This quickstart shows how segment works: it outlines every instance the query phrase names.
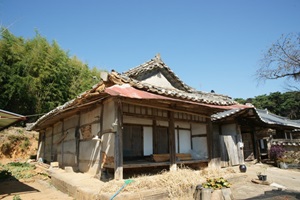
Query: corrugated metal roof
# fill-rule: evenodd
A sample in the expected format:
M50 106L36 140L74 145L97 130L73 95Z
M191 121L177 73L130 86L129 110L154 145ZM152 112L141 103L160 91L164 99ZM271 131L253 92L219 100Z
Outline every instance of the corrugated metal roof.
M0 131L6 128L7 128L17 122L20 121L26 120L26 117L18 114L3 110L0 109Z

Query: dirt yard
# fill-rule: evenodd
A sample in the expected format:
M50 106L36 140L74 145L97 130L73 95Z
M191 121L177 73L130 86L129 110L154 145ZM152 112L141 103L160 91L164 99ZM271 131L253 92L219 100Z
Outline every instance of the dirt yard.
M191 172L185 170L181 171L184 173L182 177L178 176L176 180L169 174L164 174L164 177L158 175L150 177L144 176L137 179L133 178L136 181L119 194L121 195L127 191L135 192L141 190L147 190L142 187L150 189L155 189L157 185L166 190L177 190L185 184L190 184L193 188L191 189L192 193L197 184L201 184L205 179L214 175L223 176L231 183L231 189L234 199L279 199L284 199L289 200L300 199L300 169L289 170L276 168L270 165L247 163L247 172L243 173L239 172L238 166L222 169L222 172L214 172L215 174L208 170ZM21 173L19 168L15 167L20 177L18 178L9 174L3 174L11 177L2 182L0 179L0 199L8 200L11 199L33 200L38 199L75 199L70 196L59 191L51 184L51 180L47 175L42 167L38 167L31 169L27 172ZM36 153L37 143L37 133L23 132L24 130L12 129L10 133L9 140L0 133L0 146L1 150L0 157L0 170L5 171L8 162L23 162L28 160L28 158ZM101 186L101 192L115 193L119 187L115 182L111 181L106 183L98 181ZM267 175L267 184L261 184L253 183L252 180L257 179L257 172L261 172ZM193 199L191 192L186 197L182 196L178 198L171 199ZM89 184L91 178L84 180L85 184ZM72 172L71 176L75 178L78 174ZM10 144L9 148L2 144ZM193 183L195 176L197 181ZM16 136L21 136L21 140Z

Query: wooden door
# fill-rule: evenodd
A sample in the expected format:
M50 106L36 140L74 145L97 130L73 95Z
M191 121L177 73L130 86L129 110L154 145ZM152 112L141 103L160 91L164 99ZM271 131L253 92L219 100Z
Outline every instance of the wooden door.
M244 144L243 153L244 151L244 156L245 160L254 160L254 150L253 141L251 133L242 133L242 140Z
M166 127L156 127L156 131L154 133L154 138L153 144L154 142L154 148L153 150L154 154L164 154L169 153L169 146L168 128Z
M232 135L222 135L220 136L221 148L221 161L226 162L228 161L229 165L232 166L240 164L237 150L237 142L236 136Z
M124 125L123 132L123 154L124 160L129 160L136 159L143 156L143 131L142 126L138 125Z

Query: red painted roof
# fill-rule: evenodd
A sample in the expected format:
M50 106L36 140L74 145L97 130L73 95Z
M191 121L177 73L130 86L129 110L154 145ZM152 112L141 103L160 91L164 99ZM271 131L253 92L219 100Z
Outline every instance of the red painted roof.
M146 91L139 90L133 87L128 84L125 84L121 85L114 85L105 89L105 93L106 93L112 96L117 96L129 98L138 99L159 99L172 101L181 102L197 105L202 106L213 108L222 109L229 110L227 109L246 108L250 108L251 106L244 105L240 104L232 105L223 105L225 106L219 105L214 105L197 102L172 98L156 94L151 93Z

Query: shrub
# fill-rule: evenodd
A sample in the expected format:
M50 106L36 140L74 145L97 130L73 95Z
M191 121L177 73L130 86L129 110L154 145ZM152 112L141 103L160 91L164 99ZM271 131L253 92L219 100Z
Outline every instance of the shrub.
M283 147L279 145L272 145L270 149L270 158L276 160L277 160L282 157L285 151Z
M11 149L11 144L8 142L4 143L3 143L0 148L0 149L2 153L2 154L7 155L8 155Z

